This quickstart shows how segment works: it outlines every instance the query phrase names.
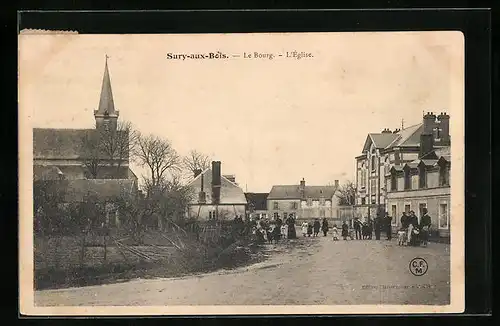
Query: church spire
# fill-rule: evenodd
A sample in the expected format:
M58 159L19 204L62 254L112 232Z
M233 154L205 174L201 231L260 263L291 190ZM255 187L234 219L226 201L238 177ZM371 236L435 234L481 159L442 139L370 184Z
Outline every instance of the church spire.
M94 110L94 114L96 121L96 127L99 128L105 124L109 125L110 124L114 127L116 127L116 121L118 117L118 111L115 110L113 97L107 60L109 57L105 54L105 68L103 77L98 110Z

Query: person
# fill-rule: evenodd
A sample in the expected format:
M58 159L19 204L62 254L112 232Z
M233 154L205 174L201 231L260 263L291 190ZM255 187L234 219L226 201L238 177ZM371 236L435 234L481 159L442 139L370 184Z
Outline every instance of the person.
M314 231L314 235L312 236L316 237L318 236L321 226L321 225L318 219L316 218L314 221L313 225Z
M311 237L311 236L313 233L313 227L311 223L308 223L307 230L307 236L310 237Z
M332 237L334 241L337 241L339 237L338 236L338 230L336 224L334 224L332 230Z
M355 236L356 240L361 239L362 239L361 228L361 223L358 218L355 218L354 223Z
M409 226L409 217L406 212L403 212L400 220L401 224L401 227L406 230Z
M384 224L386 232L387 240L389 240L389 242L392 238L392 218L393 217L389 216L388 212L385 212L385 222Z
M349 231L349 228L346 222L344 221L342 225L342 236L344 240L347 240L347 238L349 234L348 229Z
M381 228L381 219L378 215L374 220L374 227L376 240L380 240Z
M326 237L329 230L329 227L328 222L326 218L324 218L322 222L322 230L325 237Z
M302 228L302 233L304 237L306 237L308 232L308 223L305 221L304 221L301 226Z
M419 230L418 219L414 211L410 211L410 215L408 218L408 225L409 223L408 230L408 242L410 246L414 246L418 244L418 236Z
M368 239L372 240L373 230L373 222L371 218L368 218L367 229L367 233Z
M422 244L426 247L427 245L430 231L431 223L431 218L428 214L428 212L427 208L423 208L422 211L423 215L421 218L420 226L421 228L420 238L422 242Z
M288 225L288 229L287 238L290 239L296 239L295 220L292 214L290 214L286 224Z

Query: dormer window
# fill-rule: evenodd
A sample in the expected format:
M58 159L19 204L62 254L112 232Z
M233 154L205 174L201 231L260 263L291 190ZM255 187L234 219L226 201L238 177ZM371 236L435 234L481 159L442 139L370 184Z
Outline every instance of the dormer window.
M442 186L448 186L449 184L449 169L446 163L442 163L440 166L439 175L439 185Z
M419 188L426 188L426 171L424 163L419 166Z
M407 166L404 170L404 189L406 190L411 189L411 179L410 170Z

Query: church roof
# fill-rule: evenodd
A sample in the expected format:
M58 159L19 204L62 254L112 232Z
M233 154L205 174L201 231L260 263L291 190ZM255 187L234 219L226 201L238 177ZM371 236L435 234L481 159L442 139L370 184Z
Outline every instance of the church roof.
M109 71L107 62L107 58L106 56L105 68L103 78L101 91L98 110L94 113L105 115L103 114L116 115L117 113L115 110L114 101L113 97L111 84Z
M401 130L394 135L399 136L395 140L386 146L386 148L395 147L410 147L419 146L420 142L420 135L423 130L423 124L421 123L406 128Z
M97 131L94 129L56 129L34 128L33 131L33 153L34 159L41 158L49 159L53 158L64 159L77 159L83 156L85 151L83 138L90 136Z

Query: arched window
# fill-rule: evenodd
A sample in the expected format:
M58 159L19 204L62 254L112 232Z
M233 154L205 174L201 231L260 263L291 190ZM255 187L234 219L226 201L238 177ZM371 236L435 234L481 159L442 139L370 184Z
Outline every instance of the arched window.
M385 175L389 174L390 170L390 161L388 156L386 156L385 161Z
M424 163L419 166L419 188L425 188L426 186L426 171Z

